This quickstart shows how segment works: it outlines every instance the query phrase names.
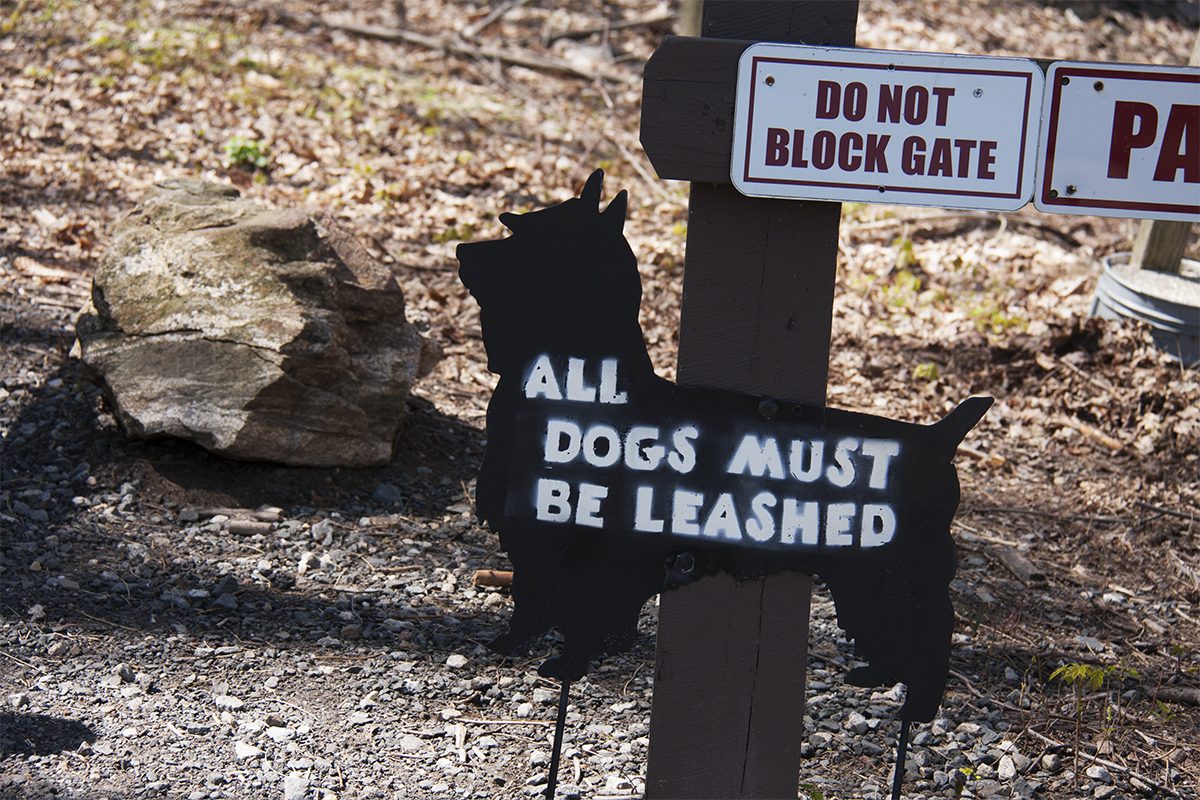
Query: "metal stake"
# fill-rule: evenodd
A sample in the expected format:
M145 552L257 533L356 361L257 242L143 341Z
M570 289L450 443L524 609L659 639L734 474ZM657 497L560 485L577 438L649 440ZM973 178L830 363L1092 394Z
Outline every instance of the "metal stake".
M906 757L910 725L910 720L903 718L898 740L896 764L894 774L892 793L892 800L901 800L901 789L905 772Z
M557 775L559 767L566 718L570 681L563 681L561 685L555 729L549 768L548 782L544 796L546 800L554 800L557 783Z

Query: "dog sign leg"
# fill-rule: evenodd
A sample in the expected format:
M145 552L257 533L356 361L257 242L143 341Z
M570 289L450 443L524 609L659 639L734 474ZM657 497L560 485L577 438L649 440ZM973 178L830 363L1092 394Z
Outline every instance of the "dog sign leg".
M570 685L570 681L562 681L561 686L552 749L549 766L548 779L545 795L545 800L554 800L557 783L557 775L559 767L564 733Z
M905 770L907 747L911 721L905 717L902 722L898 740L896 762L894 772L892 791L892 800L901 800L901 791Z

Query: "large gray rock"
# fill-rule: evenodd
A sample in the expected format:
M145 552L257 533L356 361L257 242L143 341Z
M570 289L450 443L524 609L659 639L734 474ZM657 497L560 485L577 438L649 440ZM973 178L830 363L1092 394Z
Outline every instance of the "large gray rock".
M411 387L437 360L439 351L406 321L403 294L389 271L324 219L298 210L269 210L241 198L236 189L197 181L163 181L115 230L112 244L94 279L93 304L76 325L80 357L105 388L121 425L133 438L176 436L228 457L317 466L382 464L389 460Z

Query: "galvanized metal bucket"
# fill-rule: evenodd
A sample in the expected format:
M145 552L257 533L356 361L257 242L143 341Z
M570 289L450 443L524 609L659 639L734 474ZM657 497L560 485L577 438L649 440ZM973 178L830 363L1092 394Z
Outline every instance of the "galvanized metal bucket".
M1103 271L1096 288L1091 310L1093 316L1111 319L1137 319L1152 325L1152 339L1160 349L1190 367L1200 363L1200 261L1185 259L1179 275L1129 268L1130 253L1118 253L1103 259Z

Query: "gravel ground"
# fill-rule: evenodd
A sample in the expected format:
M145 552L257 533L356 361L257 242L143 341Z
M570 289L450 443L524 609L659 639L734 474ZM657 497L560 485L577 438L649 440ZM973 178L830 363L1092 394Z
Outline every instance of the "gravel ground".
M477 527L463 489L482 447L480 433L414 399L406 451L392 468L359 471L305 470L223 462L185 444L130 444L115 428L94 389L80 380L74 363L50 354L5 383L8 435L5 441L3 608L0 632L4 695L0 796L7 798L317 798L537 796L544 788L558 686L535 675L536 661L504 661L482 644L500 630L510 602L503 590L472 586L474 569L505 566L491 536ZM1025 676L1007 666L999 676L998 700L982 700L958 686L933 724L915 727L906 773L910 797L1129 797L1150 786L1025 734L1004 706L1021 706ZM820 592L814 606L802 784L807 796L882 798L890 780L902 687L878 693L845 686L841 678L853 659L834 622L833 604ZM560 797L634 797L643 792L656 611L652 603L643 614L643 637L633 652L607 662L571 690ZM986 559L967 551L956 590L984 594ZM956 663L969 665L982 655L967 634L956 634ZM60 334L69 317L35 312L25 319ZM31 354L50 342L27 335L14 349ZM284 508L256 504L259 495L275 498Z

